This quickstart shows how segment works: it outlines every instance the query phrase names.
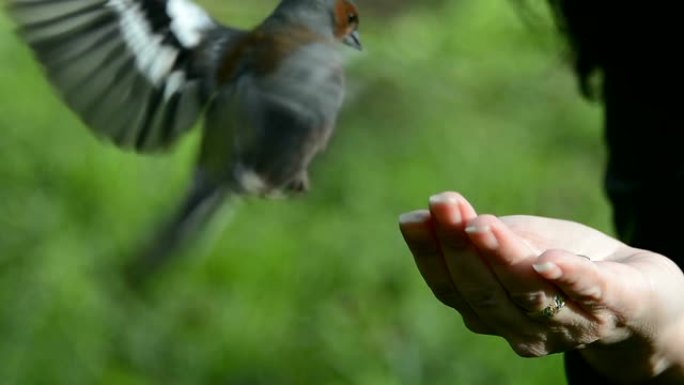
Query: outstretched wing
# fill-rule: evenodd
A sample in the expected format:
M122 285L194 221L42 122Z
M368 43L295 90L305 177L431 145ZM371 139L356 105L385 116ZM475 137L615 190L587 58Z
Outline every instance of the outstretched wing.
M98 136L106 138L123 148L132 148L138 151L150 151L166 147L195 124L212 91L211 79L221 51L244 32L221 26L209 17L203 9L188 0L11 0L9 7L11 14L19 26L19 33L33 50L52 83L67 103Z

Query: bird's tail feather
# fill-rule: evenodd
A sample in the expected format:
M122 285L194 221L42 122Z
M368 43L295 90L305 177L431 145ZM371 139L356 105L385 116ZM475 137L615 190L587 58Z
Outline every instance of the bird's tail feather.
M233 194L223 185L208 182L197 176L194 183L179 206L174 216L154 236L151 240L131 262L127 267L127 277L130 283L138 285L160 270L167 266L188 242L192 241L207 224L225 201Z

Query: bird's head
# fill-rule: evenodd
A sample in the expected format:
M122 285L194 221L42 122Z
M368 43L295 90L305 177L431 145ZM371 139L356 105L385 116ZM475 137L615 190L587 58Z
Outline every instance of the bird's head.
M359 22L359 17L357 8L351 0L282 0L274 15L278 15L288 20L303 24L308 28L317 32L323 35L328 36L361 51L362 47L358 30Z
M345 44L361 51L362 47L358 30L359 20L358 10L354 4L347 0L334 0L334 14L333 18L335 27L335 37L341 40Z

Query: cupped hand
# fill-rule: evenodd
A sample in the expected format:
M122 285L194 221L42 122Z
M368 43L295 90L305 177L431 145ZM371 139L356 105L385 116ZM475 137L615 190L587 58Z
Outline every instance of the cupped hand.
M668 352L673 344L666 336L684 316L684 277L680 269L665 256L633 248L599 231L574 222L533 216L505 216L479 215L464 197L457 193L447 192L430 197L429 209L409 212L400 216L400 229L422 275L437 299L460 312L466 326L475 333L498 335L506 339L516 353L522 356L540 356L582 348L585 359L598 370L614 378L621 376L653 376L677 364ZM623 368L616 374L613 369L617 365Z

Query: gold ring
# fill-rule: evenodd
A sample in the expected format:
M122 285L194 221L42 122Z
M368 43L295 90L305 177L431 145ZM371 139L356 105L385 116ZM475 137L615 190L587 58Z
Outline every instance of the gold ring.
M533 318L539 319L543 319L547 320L553 318L566 304L564 297L558 294L554 296L553 304L547 306L543 309L539 311L532 312L528 312L527 315Z

